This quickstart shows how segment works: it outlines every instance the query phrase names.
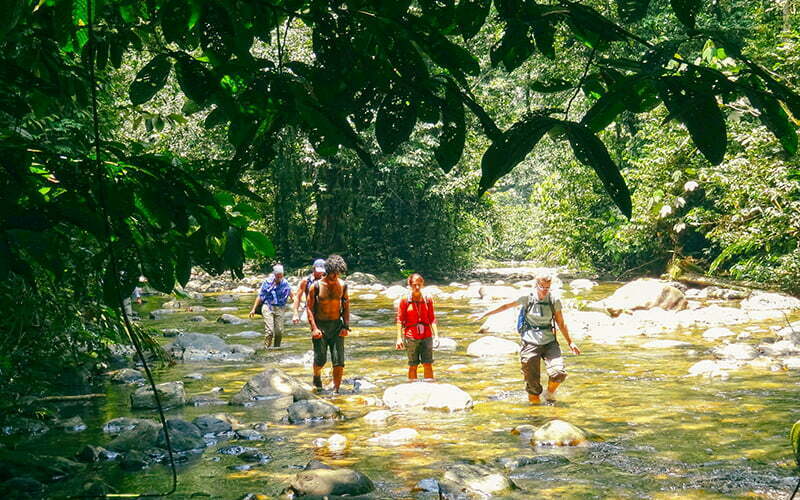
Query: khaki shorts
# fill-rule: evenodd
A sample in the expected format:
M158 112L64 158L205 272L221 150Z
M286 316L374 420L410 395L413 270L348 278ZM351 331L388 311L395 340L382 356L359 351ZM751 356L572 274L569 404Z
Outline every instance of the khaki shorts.
M406 347L408 358L408 366L416 366L420 364L420 362L424 364L433 364L433 341L432 337L428 337L421 339L417 339L406 337L404 337L404 342Z
M524 343L520 354L521 369L526 383L526 389L529 394L540 395L543 389L540 381L541 369L541 361L544 360L547 374L550 379L556 382L563 382L567 375L560 347L557 340L544 345L539 345Z

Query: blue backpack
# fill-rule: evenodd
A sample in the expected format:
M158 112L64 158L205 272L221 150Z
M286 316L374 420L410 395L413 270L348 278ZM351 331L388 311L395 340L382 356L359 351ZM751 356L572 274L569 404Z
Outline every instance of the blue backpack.
M554 321L554 310L551 297L549 293L546 297L546 301L540 301L535 296L533 292L529 296L527 305L520 308L517 320L517 332L522 334L531 329L532 327L527 321L527 315L534 304L535 303L542 305L546 304L550 306L552 321Z

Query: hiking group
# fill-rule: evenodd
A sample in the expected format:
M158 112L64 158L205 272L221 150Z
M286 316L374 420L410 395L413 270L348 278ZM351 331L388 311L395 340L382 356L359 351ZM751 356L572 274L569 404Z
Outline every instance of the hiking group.
M332 366L332 391L339 394L345 366L345 352L344 341L350 331L350 303L347 283L341 279L348 267L340 255L332 255L325 259L314 260L311 274L300 280L296 294L285 278L283 265L273 265L272 273L262 284L249 315L262 314L264 321L266 348L280 347L284 328L285 316L291 300L293 306L292 323L301 323L301 302L305 300L305 312L311 334L313 349L313 384L317 391L323 390L322 371L327 362L329 352ZM571 339L563 317L561 301L549 293L553 278L545 273L536 277L536 286L532 292L475 317L481 321L491 315L516 307L520 308L517 321L517 330L521 339L520 364L529 401L535 404L544 401L555 402L555 391L567 376L564 360L555 333L560 331L573 355L581 351ZM419 364L423 365L423 375L426 380L433 380L433 350L438 347L439 337L433 298L423 293L425 279L418 273L413 273L406 280L410 293L401 297L397 304L395 349L406 351L408 362L408 381L417 380ZM544 361L548 380L546 390L541 383L541 365Z

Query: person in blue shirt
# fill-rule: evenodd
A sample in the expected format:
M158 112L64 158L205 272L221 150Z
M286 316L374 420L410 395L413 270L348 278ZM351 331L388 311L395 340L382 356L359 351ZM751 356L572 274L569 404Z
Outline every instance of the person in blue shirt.
M284 316L288 307L288 303L294 299L290 284L284 278L284 269L282 265L278 264L273 267L273 273L263 282L249 315L251 319L257 314L261 313L265 324L265 348L280 347L284 326Z

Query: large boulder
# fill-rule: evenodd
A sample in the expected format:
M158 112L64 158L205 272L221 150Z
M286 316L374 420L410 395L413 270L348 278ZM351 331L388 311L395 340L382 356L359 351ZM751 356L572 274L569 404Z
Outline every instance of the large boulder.
M492 357L519 354L520 346L517 342L492 336L485 336L469 344L467 348L467 354L472 356L481 357Z
M178 451L185 451L206 448L206 443L202 438L202 434L199 428L194 424L181 419L170 419L166 421L169 432L170 444L173 450ZM166 449L166 438L162 428L157 439L157 446Z
M176 313L179 310L173 309L157 309L149 312L149 318L153 320L160 320L165 318L165 317Z
M767 343L759 345L758 349L765 354L769 356L786 356L800 353L800 345L790 340L782 340L772 343Z
M232 429L232 425L228 420L215 415L203 415L195 418L192 423L199 429L202 434L216 434L231 431Z
M569 286L573 293L577 293L583 291L588 291L598 285L598 283L594 281L587 279L577 279L570 281Z
M238 325L248 323L248 320L241 318L231 314L223 314L218 317L216 321L221 323L226 324Z
M154 447L157 443L160 431L160 425L153 421L149 420L139 420L133 428L124 430L114 439L107 446L108 449L116 452L127 452L133 450L144 450Z
M48 483L53 482L54 478L66 478L73 477L86 470L86 465L58 456L36 455L15 450L0 449L0 477L6 478L25 477ZM27 498L23 496L17 498ZM9 498L4 496L1 498Z
M143 373L138 370L130 368L122 368L122 369L110 372L112 383L119 384L134 384L143 383L145 380Z
M251 378L238 393L231 398L231 404L238 404L242 405L249 402L254 402L263 401L284 396L292 396L293 401L305 400L314 398L311 387L307 384L302 383L291 377L282 370L275 368L271 368L260 373Z
M741 302L740 307L744 310L770 310L787 311L796 309L800 309L800 299L790 296L776 293L760 292L755 292L749 297Z
M478 291L480 298L485 301L495 301L499 300L506 301L516 299L525 293L516 288L507 286L481 286Z
M363 474L357 471L349 469L339 469L317 468L299 472L292 480L288 489L297 496L353 496L362 495L372 492L375 488L371 480Z
M389 297L387 298L394 299L399 298L403 296L408 295L409 291L405 286L393 285L388 288L382 292L384 296Z
M759 352L754 346L743 343L732 343L714 349L714 354L723 359L728 359L740 361L746 361L754 359L759 356Z
M409 428L401 428L386 434L378 435L367 440L369 443L384 446L396 446L406 444L414 441L418 438L419 434L415 429Z
M321 399L306 399L294 403L288 407L288 417L290 422L295 424L300 423L305 423L318 420L338 418L341 414L341 410L336 406Z
M727 328L723 327L714 327L707 330L702 334L703 338L711 340L715 340L720 338L736 336L736 333Z
M451 467L446 471L440 484L444 498L460 499L465 498L484 498L494 496L500 496L504 491L515 489L515 485L503 474L485 465L473 464L458 464Z
M531 439L531 444L535 446L582 446L587 444L587 438L584 432L577 427L567 422L561 420L555 419L544 424L535 431Z
M162 407L168 408L184 406L186 399L183 381L176 381L156 385ZM148 385L138 388L130 397L132 409L157 409L156 401L151 387Z
M212 334L190 333L181 333L171 342L165 346L165 350L177 358L186 361L241 361L253 355L255 350L247 346L236 344L227 344L219 337Z
M386 389L383 395L384 404L390 408L401 408L425 410L425 409L454 411L468 409L473 406L473 401L470 395L456 386L449 384L422 382L400 384Z
M375 284L379 282L378 278L374 275L369 273L358 272L354 272L347 277L347 281L351 282L357 285L370 285Z
M717 378L726 379L730 377L729 372L740 367L741 363L735 360L702 360L692 365L688 371L689 376L698 376L710 378Z
M688 304L683 293L678 289L668 283L652 279L644 278L629 283L619 288L609 297L593 305L606 310L612 317L616 317L625 312L643 309L650 309L657 307L666 310L679 311L687 308Z
M490 316L484 321L479 330L480 333L512 333L516 332L517 320L520 308L516 307Z

